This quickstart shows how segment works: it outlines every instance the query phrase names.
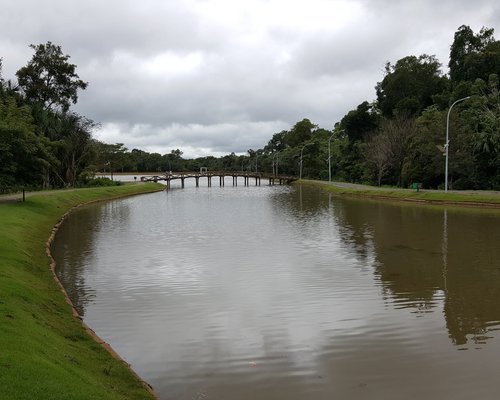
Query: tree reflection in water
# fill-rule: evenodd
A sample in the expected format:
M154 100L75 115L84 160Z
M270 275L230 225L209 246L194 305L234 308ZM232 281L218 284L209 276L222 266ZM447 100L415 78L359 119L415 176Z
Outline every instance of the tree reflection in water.
M484 343L489 337L488 332L498 327L500 320L500 268L499 257L500 229L498 229L499 212L494 210L484 210L449 208L380 203L369 201L348 200L336 202L332 209L343 233L342 237L345 242L358 252L360 257L365 257L367 231L371 232L376 261L375 274L383 286L384 294L396 308L409 308L417 315L432 311L443 299L446 324L452 342L459 346L471 341L476 344Z

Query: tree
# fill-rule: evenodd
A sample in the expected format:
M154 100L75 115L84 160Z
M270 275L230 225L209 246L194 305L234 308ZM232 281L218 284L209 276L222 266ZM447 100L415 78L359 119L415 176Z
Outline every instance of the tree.
M472 103L468 109L464 110L463 114L473 133L471 137L472 144L471 145L475 161L474 164L478 170L477 175L480 179L479 186L492 189L496 189L500 188L500 178L498 174L500 167L500 87L498 75L491 74L487 83L479 79L474 84L473 90L476 94L473 99Z
M376 135L381 137L374 140L373 145L377 145L379 150L384 154L380 156L379 169L379 174L388 170L392 171L393 176L393 180L398 186L402 186L406 185L404 174L405 164L408 161L410 145L417 132L415 119L406 115L397 115L395 118L383 120L381 124L379 133Z
M357 106L356 110L349 111L342 119L340 123L340 127L345 130L346 135L351 143L356 141L363 140L368 134L372 133L377 129L379 121L379 116L373 104L365 101Z
M60 175L65 184L69 186L75 186L80 174L91 161L93 153L94 147L91 134L93 130L100 125L87 118L74 113L63 114L61 125L63 137L61 142L59 158L61 162L60 171Z
M418 57L412 56L405 57L397 61L395 65L387 63L385 68L386 74L383 80L377 84L376 89L378 105L383 115L390 118L397 113L401 113L418 116L425 108L433 104L433 96L438 95L446 89L446 79L441 72L441 65L435 57L424 54Z
M123 168L127 162L127 148L125 148L123 143L108 144L100 142L97 142L97 156L96 160L98 169L106 170L112 173ZM144 159L144 169L139 169L142 171L157 171L158 165L151 166L148 159L151 156L149 153L134 149L132 152L136 156L140 156L142 162ZM149 157L143 157L146 155Z
M183 152L178 149L174 149L176 150L171 150L171 152L162 156L164 160L162 166L165 167L161 169L165 170L172 171L177 171L179 172L183 170L182 156Z
M78 97L77 90L86 88L88 84L79 78L75 71L77 66L68 62L70 56L63 54L61 47L53 44L49 40L46 44L32 45L29 46L36 52L26 66L18 70L16 74L19 84L23 91L28 101L41 104L45 110L55 108L65 112L69 109L71 103L76 104Z
M390 141L388 140L388 136L381 133L378 133L370 138L365 144L363 151L366 160L369 166L371 166L375 169L377 185L381 186L382 179L386 174L391 164L391 150Z
M309 119L303 119L295 124L291 130L285 135L284 141L286 145L291 147L295 147L309 140L312 136L313 130L317 128L317 125L313 124Z
M43 140L34 133L33 121L31 116L29 107L25 106L18 106L14 97L0 98L0 191L7 191L8 189L17 185L39 185L41 180L41 171L49 162L51 156L44 145Z
M478 34L475 34L469 26L461 25L454 35L454 40L450 50L450 59L449 63L450 77L452 81L457 83L461 81L474 80L477 78L487 79L487 76L478 76L477 66L478 60L485 51L495 40L493 36L494 29L483 27ZM493 73L497 71L492 71L488 73Z
M285 130L282 130L281 132L273 134L272 138L270 139L268 143L263 150L267 153L272 153L276 151L281 151L285 149L286 145L286 138L289 132Z
M2 74L3 60L4 59L0 58L0 97L6 98L8 96L16 95L18 91L19 87L9 79L7 80L4 79Z

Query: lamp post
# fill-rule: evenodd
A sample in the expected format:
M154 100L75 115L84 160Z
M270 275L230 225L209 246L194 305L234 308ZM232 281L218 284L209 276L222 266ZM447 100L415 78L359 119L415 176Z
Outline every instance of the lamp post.
M329 179L330 184L331 182L331 140L336 133L336 132L333 132L329 139L328 144L328 161ZM343 129L338 132L337 133L339 134L345 130Z
M301 148L300 159L299 180L300 179L301 181L302 177L302 173L303 157L303 149L309 145L315 144L313 143L307 143Z
M470 95L466 97L462 98L455 101L450 107L447 114L446 135L446 141L444 146L445 150L445 192L449 191L448 190L448 170L449 148L449 123L450 113L454 105L460 102L465 100L470 99Z

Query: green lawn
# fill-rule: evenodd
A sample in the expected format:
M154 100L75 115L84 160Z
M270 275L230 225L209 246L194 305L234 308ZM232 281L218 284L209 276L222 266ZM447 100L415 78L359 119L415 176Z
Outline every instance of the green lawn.
M124 364L114 358L88 334L78 319L72 315L72 310L54 279L46 252L46 243L54 226L66 211L79 204L160 190L165 186L152 183L90 189L65 190L45 194L41 192L28 196L26 202L0 203L0 399L21 399L31 400L56 399L150 399L154 398Z
M482 191L450 191L446 192L437 190L421 190L393 188L382 188L365 185L355 185L331 182L304 180L302 184L319 186L323 189L333 193L355 197L403 201L409 201L426 204L447 204L463 206L496 207L500 207L500 192Z

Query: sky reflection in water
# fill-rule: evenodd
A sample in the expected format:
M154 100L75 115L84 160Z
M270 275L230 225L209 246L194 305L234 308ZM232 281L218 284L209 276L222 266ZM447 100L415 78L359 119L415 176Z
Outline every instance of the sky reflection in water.
M87 207L70 216L58 235L54 251L62 281L88 324L120 353L165 399L228 398L251 399L357 398L378 399L423 398L490 398L498 391L498 323L500 316L499 212L420 207L333 198L324 192L303 187L227 187L186 188Z

